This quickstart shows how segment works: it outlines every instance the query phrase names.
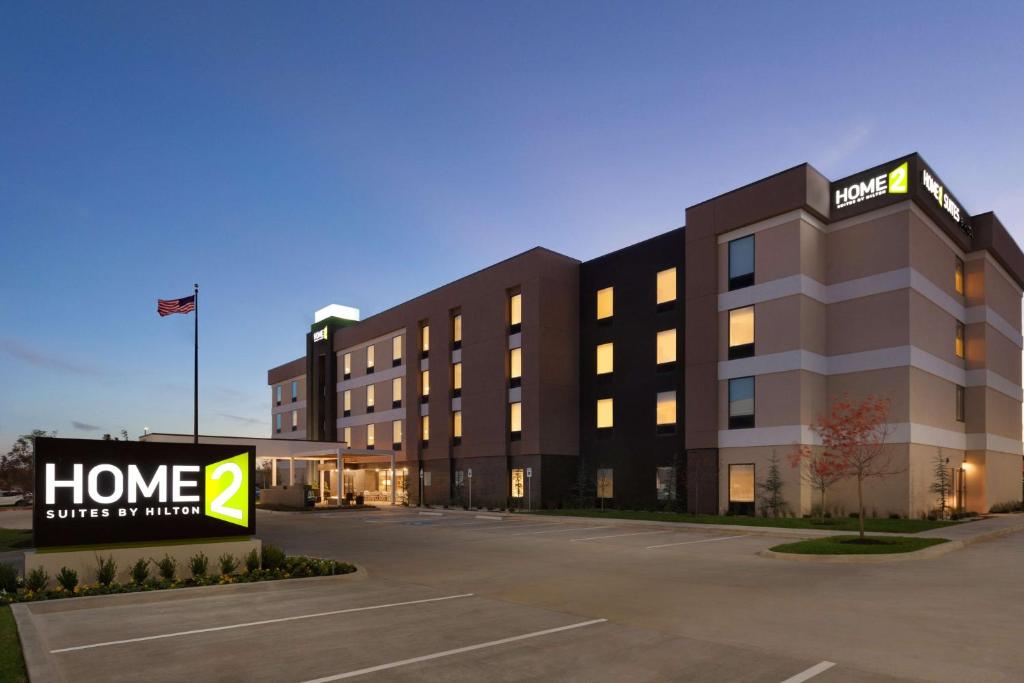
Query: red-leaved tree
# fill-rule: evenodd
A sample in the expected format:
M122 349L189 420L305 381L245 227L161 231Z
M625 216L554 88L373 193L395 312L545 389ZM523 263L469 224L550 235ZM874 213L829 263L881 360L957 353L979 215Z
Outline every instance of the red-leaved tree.
M795 445L788 457L791 467L800 468L800 477L819 493L819 519L824 520L825 513L826 493L829 488L847 475L843 469L845 463L828 451L816 450L807 445Z

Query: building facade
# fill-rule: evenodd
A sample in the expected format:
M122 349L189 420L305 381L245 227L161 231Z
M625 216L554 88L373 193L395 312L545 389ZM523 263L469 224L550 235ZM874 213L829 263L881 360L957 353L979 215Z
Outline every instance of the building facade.
M411 503L468 503L495 507L573 505L600 497L616 507L677 507L697 512L761 512L757 489L776 460L791 513L808 515L816 501L811 486L787 457L798 444L821 449L813 426L835 397L877 396L890 402L887 446L893 474L870 483L865 500L872 515L921 516L936 507L935 466L945 467L953 481L953 506L986 512L993 504L1022 500L1021 303L1024 255L993 213L971 216L916 153L833 183L806 163L686 209L686 226L583 263L538 247L362 321L331 316L315 324L307 335L307 355L270 371L272 436L396 450L404 479L383 484L401 487ZM829 491L828 511L842 515L855 509L855 491L844 481Z

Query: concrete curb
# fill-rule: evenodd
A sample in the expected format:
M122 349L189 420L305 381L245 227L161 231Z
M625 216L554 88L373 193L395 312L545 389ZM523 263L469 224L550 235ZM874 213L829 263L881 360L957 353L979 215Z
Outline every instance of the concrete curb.
M780 553L769 550L758 551L757 555L764 558L795 562L826 564L875 564L932 559L958 550L975 543L1005 536L1024 530L1024 522L1016 525L981 533L965 539L954 540L912 552L869 555L810 555L790 553Z
M58 676L53 664L47 647L37 629L28 603L12 603L11 608L17 628L29 680L33 683L49 683L61 680Z

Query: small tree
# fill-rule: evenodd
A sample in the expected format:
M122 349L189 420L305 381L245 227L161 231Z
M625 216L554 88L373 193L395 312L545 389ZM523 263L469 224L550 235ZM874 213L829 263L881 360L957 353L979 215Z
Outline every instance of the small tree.
M939 519L946 519L947 500L951 497L952 489L952 483L950 473L948 466L948 458L944 458L942 454L941 448L938 448L934 461L934 480L930 487L930 491L936 494L939 500Z
M813 448L807 445L797 445L788 457L792 467L799 467L801 479L808 484L819 493L819 518L823 523L825 516L826 493L828 489L843 478L845 474L843 470L844 464L835 454L825 450Z
M782 493L784 485L779 468L779 460L774 449L769 462L767 478L757 484L761 500L767 515L777 518L784 514L787 505Z
M29 434L19 437L6 455L0 456L0 487L16 489L26 491L32 491L34 486L34 473L33 469L35 438L40 437L56 436L56 432L48 432L36 429Z

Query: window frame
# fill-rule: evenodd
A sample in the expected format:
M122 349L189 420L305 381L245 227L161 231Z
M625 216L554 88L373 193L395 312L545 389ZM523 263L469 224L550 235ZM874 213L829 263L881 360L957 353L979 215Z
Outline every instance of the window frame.
M678 275L676 265L656 272L656 306L658 311L671 309L675 304L678 298ZM671 298L661 300L661 275L671 273L672 281L672 294Z
M514 388L521 387L522 383L522 347L514 347L509 349L508 353L509 363L509 387ZM516 364L513 359L518 356L518 375L514 375Z
M511 441L519 441L522 437L523 426L522 405L522 401L514 401L509 403L509 433ZM519 430L514 429L514 418L517 412L518 414Z
M462 315L460 311L453 314L451 319L452 321L452 349L455 350L461 349L463 337L462 322Z
M452 398L460 398L462 394L462 361L451 363L452 371Z
M959 385L955 385L955 406L954 410L955 416L955 421L962 423L966 421L966 390L964 386Z
M402 404L402 377L400 376L392 379L391 383L392 391L392 408L395 409L401 408ZM396 393L396 382L398 391Z
M957 319L956 323L954 352L956 356L961 359L965 359L966 335L966 331L965 324Z
M744 377L729 378L727 385L727 407L728 429L743 429L754 428L756 424L756 376L744 376ZM735 415L732 414L732 406L734 402L733 395L733 384L738 382L749 380L751 385L751 409L749 414Z
M664 330L658 330L656 333L656 365L658 369L663 371L675 367L678 357L678 333L676 328L672 327ZM672 343L671 348L672 352L672 356L671 360L660 360L659 355L661 348L660 342L662 335L669 334L670 332L672 336Z
M403 438L402 427L402 419L392 420L392 450L401 450Z
M609 324L614 318L615 307L614 304L614 285L610 285L596 290L595 299L595 319L598 324ZM605 315L602 315L602 294L607 292L608 302L608 308L609 312Z
M965 296L965 265L964 260L957 255L954 255L955 260L954 273L954 291L961 296Z
M598 343L595 347L595 374L599 377L608 376L614 374L614 340L608 342ZM603 347L609 347L608 360L608 369L602 372L601 367L601 351Z
M595 424L598 433L606 433L614 428L615 421L614 404L614 397L596 398L595 409L596 409ZM601 406L606 402L610 407L609 415L610 417L610 423L605 425L601 425L601 417L602 413Z
M741 359L756 356L756 304L750 304L750 305L729 309L727 321L727 339L728 349L727 356L729 360ZM732 345L732 337L733 313L747 310L748 308L751 313L751 334L753 341L747 343Z
M392 337L392 367L397 367L401 365L403 361L402 344L402 335L396 335Z
M740 514L751 515L755 514L755 504L757 493L756 463L731 463L728 465L727 478L727 504L729 512L733 514ZM733 487L732 485L734 468L749 468L751 488L750 500L733 500Z
M676 434L678 422L678 392L674 389L656 392L656 418L655 422L657 435ZM672 403L673 418L671 422L660 422L661 418L659 409L661 406L661 397L671 393Z
M462 409L452 411L452 446L461 446L463 435L463 424Z
M507 302L509 318L509 335L520 333L522 329L523 296L521 290L510 291L507 298Z
M728 241L727 246L727 267L726 271L728 282L728 291L732 291L752 286L755 284L756 261L756 246L755 235L751 234ZM745 240L749 240L751 245L750 250L750 271L732 275L733 251L733 245L738 245Z

